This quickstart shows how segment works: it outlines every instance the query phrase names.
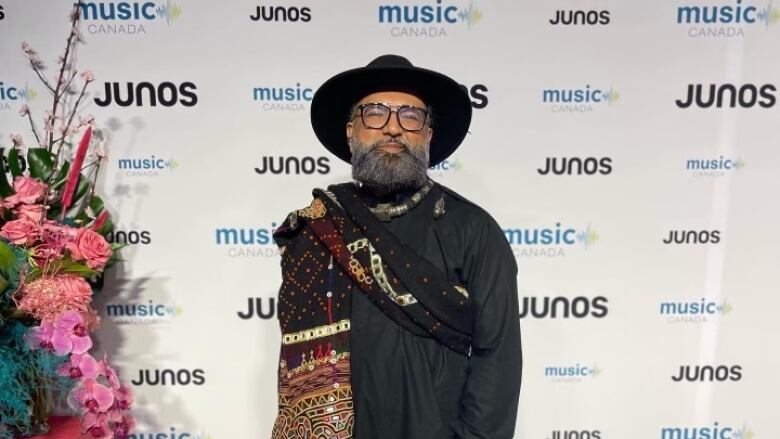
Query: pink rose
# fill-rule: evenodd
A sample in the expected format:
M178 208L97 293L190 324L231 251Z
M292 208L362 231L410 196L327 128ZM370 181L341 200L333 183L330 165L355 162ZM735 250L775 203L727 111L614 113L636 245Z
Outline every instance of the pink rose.
M43 205L37 204L20 204L15 210L18 219L22 219L26 218L33 222L38 223L40 222L44 214L44 209Z
M0 236L8 240L15 245L30 245L36 241L40 234L39 228L37 224L29 219L23 218L5 223L0 230Z
M86 260L87 265L91 268L99 270L103 268L109 259L112 253L111 247L103 236L87 228L78 229L78 236L76 241L67 245L71 253L74 260Z
M27 177L19 176L14 179L13 186L15 193L7 197L3 201L3 207L11 208L19 204L34 204L42 199L47 188L46 184L37 179Z

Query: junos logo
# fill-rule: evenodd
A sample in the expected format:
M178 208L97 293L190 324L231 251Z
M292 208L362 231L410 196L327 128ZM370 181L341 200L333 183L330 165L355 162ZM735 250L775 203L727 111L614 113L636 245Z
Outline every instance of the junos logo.
M559 158L553 157L546 157L544 168L538 168L537 172L541 175L593 175L597 174L604 175L609 175L612 171L612 159L609 157L603 157L599 158L593 157L582 158L578 157L563 157Z
M592 112L595 108L599 108L605 106L611 106L617 102L621 97L620 93L611 86L607 88L592 87L587 83L584 88L562 89L544 89L542 92L542 102L550 107L552 112L572 112L577 113Z
M4 9L2 5L0 5L0 20L3 20L5 18L5 14Z
M538 318L562 318L567 319L571 317L581 319L589 317L600 318L606 317L608 313L608 299L603 296L598 296L593 298L589 298L582 296L571 298L561 296L555 297L531 297L523 296L520 311L520 318L525 318L529 317Z
M163 431L144 432L138 431L140 429L135 429L133 433L128 436L128 439L215 439L215 437L202 431L199 432L179 431L174 427L170 427L169 430Z
M663 243L668 244L715 244L719 243L721 238L719 230L671 230L668 236L662 240Z
M161 158L154 155L142 157L122 157L117 160L117 164L118 170L128 177L155 177L164 173L168 173L177 168L180 164L171 158Z
M684 109L695 107L704 108L752 108L757 105L762 108L772 108L776 103L777 99L776 95L777 89L773 84L756 85L752 84L746 84L739 86L732 84L710 84L707 88L702 84L688 84L686 98L674 100L677 107Z
M744 2L740 0L724 2L718 5L686 5L678 7L676 19L677 23L688 27L688 36L694 38L705 37L723 38L744 37L744 27L761 27L768 30L780 21L780 9L773 6L771 0L762 6L757 6L757 2Z
M173 370L171 369L140 369L138 377L131 380L131 383L137 386L143 385L150 386L183 386L192 385L199 386L205 384L206 380L204 370L199 368L194 370L184 369Z
M81 2L79 6L82 20L87 23L87 31L91 34L115 35L119 34L128 35L141 35L147 33L145 25L155 21L165 21L168 26L178 19L182 12L182 7L170 0L162 2L139 1L133 2L122 1L116 2L105 1L97 2L87 1Z
M555 430L547 439L600 439L602 438L600 430Z
M588 366L578 363L571 365L556 365L545 367L544 372L545 377L550 378L553 382L568 383L582 382L587 379L591 379L599 376L603 372L598 366Z
M718 302L704 298L699 301L666 301L661 303L659 312L663 316L667 316L667 323L702 323L707 322L709 318L728 315L733 311L733 306L726 301Z
M147 230L126 230L116 229L106 234L106 240L110 243L116 243L132 245L146 245L151 244L151 232Z
M221 227L215 229L215 241L217 246L227 247L229 257L273 257L281 254L273 241L273 233L278 225L273 221L270 228L247 228Z
M277 22L307 22L311 21L311 9L308 7L284 6L264 6L257 6L254 14L250 15L250 19L254 21Z
M390 25L390 34L394 37L438 37L447 36L447 29L454 25L466 25L468 30L483 19L483 13L470 2L467 7L440 0L434 2L428 1L412 5L406 4L386 4L378 6L378 20L380 24Z
M557 10L554 17L548 21L553 25L606 25L610 23L610 12L607 10L590 10L586 11L582 10Z
M541 256L552 257L565 256L565 249L571 248L578 245L587 249L596 243L599 238L598 233L588 224L585 229L578 230L574 228L564 226L558 221L554 227L544 228L522 229L518 228L510 229L504 229L505 236L512 247L516 257L534 257Z
M486 94L488 90L487 86L483 84L475 84L470 87L461 84L461 87L470 95L472 108L477 109L482 109L487 107L489 101Z
M745 167L745 162L739 158L724 158L724 155L717 158L711 159L688 159L685 163L685 169L691 172L693 176L700 177L716 177L721 176L741 170Z
M754 432L748 427L747 422L743 422L742 426L726 426L722 425L718 422L714 422L712 426L676 427L662 427L660 435L661 439L685 439L690 438L713 439L753 439L755 436Z
M147 300L149 301L131 302L107 303L105 307L105 316L118 324L147 325L172 322L177 317L184 313L181 307L171 303L160 303L153 300Z
M303 111L307 108L304 104L310 102L313 98L314 91L311 87L303 86L299 82L291 86L267 87L255 87L252 91L252 98L255 102L262 103L262 109L265 111Z
M253 169L258 174L296 174L294 175L305 174L310 175L316 173L323 175L328 174L330 170L329 158L323 156L316 158L307 156L301 158L292 156L288 157L280 156L276 157L268 156L263 156L260 166Z
M236 313L239 318L246 320L257 318L266 320L274 318L276 310L275 302L275 298L271 297L267 298L255 297L247 297L247 309L244 311L239 311ZM263 303L265 300L266 304Z
M717 381L721 382L728 381L740 381L742 378L742 365L729 366L725 365L711 366L712 365L698 366L681 365L677 374L672 376L672 380L676 382L685 381L694 382Z
M198 98L196 93L197 87L193 82L183 82L178 85L168 81L155 85L149 82L141 82L136 84L132 82L123 83L115 82L105 82L103 96L94 98L94 102L101 107L112 105L117 105L121 107L136 106L158 106L170 107L180 104L186 107L191 107L197 104Z

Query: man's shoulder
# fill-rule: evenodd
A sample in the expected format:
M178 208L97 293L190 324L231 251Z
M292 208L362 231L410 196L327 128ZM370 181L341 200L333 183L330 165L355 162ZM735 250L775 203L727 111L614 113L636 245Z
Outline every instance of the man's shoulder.
M492 216L484 209L479 205L453 190L443 185L439 184L442 191L445 195L445 210L451 211L464 219L482 222L487 221L494 222Z

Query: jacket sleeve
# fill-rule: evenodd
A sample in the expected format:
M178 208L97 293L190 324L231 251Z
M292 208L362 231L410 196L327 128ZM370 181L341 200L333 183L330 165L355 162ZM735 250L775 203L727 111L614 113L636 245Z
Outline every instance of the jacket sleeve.
M521 382L522 362L517 285L517 265L511 249L502 231L496 222L486 214L486 220L476 222L475 230L471 230L466 271L468 275L468 288L477 306L477 313L472 339L472 351L469 361L468 376L462 396L459 417L452 429L457 439L508 439L514 436Z

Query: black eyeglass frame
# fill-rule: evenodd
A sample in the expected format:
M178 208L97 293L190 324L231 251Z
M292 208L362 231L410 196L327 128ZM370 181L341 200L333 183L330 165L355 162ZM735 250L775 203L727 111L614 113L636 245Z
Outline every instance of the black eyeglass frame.
M357 106L353 114L353 118L358 114L360 115L362 124L367 128L372 129L383 129L388 124L393 112L395 112L397 121L399 125L403 130L411 132L418 132L425 128L428 122L429 111L425 109L416 106L404 104L405 105L390 105L380 102L375 102L371 103L367 103ZM376 105L385 107L389 110L386 121L379 127L373 127L366 124L363 111L365 107L370 106L378 106ZM410 108L421 111L424 116L421 127L415 130L407 129L400 120L400 110L404 108Z

